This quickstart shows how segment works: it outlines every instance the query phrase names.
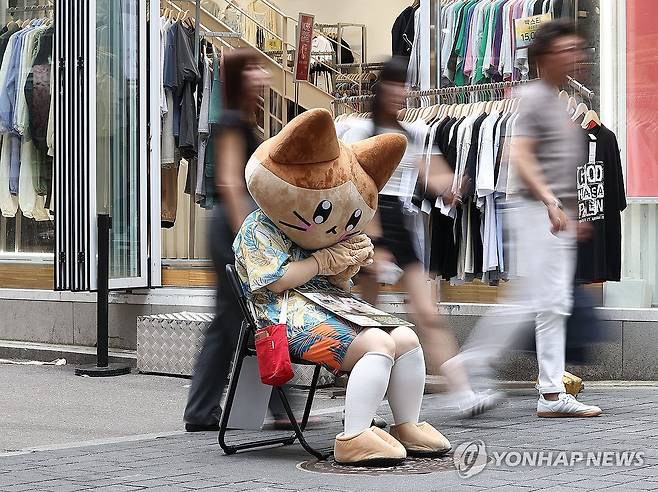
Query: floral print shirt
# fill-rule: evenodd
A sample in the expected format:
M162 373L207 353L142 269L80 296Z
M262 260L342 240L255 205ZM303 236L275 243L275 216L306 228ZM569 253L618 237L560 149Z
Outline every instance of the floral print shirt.
M276 294L266 287L284 276L288 263L308 258L311 252L303 249L292 242L261 210L257 209L246 218L233 244L236 270L246 295L254 307L256 320L260 327L278 323L283 298L283 294ZM334 317L332 313L313 303L293 290L289 291L287 323L289 337L314 327ZM323 276L312 279L314 287L331 286Z

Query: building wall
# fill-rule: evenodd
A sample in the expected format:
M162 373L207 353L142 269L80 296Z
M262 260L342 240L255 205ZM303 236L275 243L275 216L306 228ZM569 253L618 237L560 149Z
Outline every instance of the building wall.
M317 23L332 23L345 22L366 24L367 30L367 62L374 62L379 61L391 55L391 31L394 21L401 12L412 3L408 0L361 0L357 2L349 0L333 0L329 1L321 0L279 0L275 3L288 15L297 18L299 12L314 14ZM361 48L360 30L348 27L345 31L345 38L354 50L360 52ZM289 39L294 40L294 26L289 31Z
M96 315L95 294L87 294L39 291L27 292L0 289L0 311L4 316L4 321L0 326L0 346L3 340L69 345L95 346L96 338ZM588 380L658 380L658 310L600 309L598 313L611 339L608 344L595 347L593 363L584 367L570 366L566 368ZM199 312L213 312L214 291L202 289L160 289L127 294L112 294L110 308L110 348L136 350L136 324L138 316L186 311ZM445 318L445 325L454 332L460 345L464 343L474 326L490 306L467 304L441 304L440 309ZM536 377L537 369L534 353L516 352L503 357L500 377L506 380L530 381ZM391 294L384 297L383 309L407 318L407 305L400 296Z

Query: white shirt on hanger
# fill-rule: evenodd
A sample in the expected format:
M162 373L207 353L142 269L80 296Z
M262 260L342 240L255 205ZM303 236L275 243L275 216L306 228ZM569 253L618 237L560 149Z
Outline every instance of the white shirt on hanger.
M500 115L497 111L492 111L485 119L482 123L480 130L477 167L476 188L476 194L478 198L478 206L484 204L484 197L493 193L495 189L494 174L496 157L494 147L494 143L495 127Z
M9 136L5 135L0 135L0 140L2 143L0 154L0 210L3 216L9 218L15 217L18 209L18 202L17 198L11 195L9 189L10 164L11 154L11 146L9 142Z
M451 55L452 47L454 43L455 29L455 10L459 4L456 2L444 8L443 15L441 57L441 72L443 76L451 80L455 77L453 73L452 75L448 69L448 62Z

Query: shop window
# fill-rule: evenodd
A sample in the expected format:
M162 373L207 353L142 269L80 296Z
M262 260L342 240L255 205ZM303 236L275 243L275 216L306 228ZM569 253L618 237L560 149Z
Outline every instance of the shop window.
M43 271L45 265L53 261L55 235L52 188L54 139L48 125L52 100L51 81L53 34L53 7L29 0L0 0L0 23L16 32L23 31L23 24L31 31L31 35L25 38L28 46L36 50L23 71L23 77L15 80L15 109L12 120L0 121L3 130L0 136L0 262L0 287L52 287L52 267L48 267L51 276L44 282L30 282L30 264ZM11 95L6 78L0 81L0 95ZM4 69L8 67L11 60L7 55L7 42L0 60ZM22 281L16 275L15 264L20 264ZM3 32L7 37L12 35L7 28Z

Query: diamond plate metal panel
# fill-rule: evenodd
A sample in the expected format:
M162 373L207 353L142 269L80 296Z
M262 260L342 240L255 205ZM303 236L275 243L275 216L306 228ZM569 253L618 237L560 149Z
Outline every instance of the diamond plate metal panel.
M206 326L213 320L213 313L200 313L182 312L137 317L137 367L140 372L145 372L170 375L191 376L196 358L202 346ZM288 384L305 387L310 386L315 366L293 365L295 375ZM332 385L335 376L323 368L320 374L319 381L320 386Z
M212 321L213 315L208 313L183 313L165 314L137 317L137 367L138 371L173 375L190 376L198 353L202 345L204 332L208 324Z

